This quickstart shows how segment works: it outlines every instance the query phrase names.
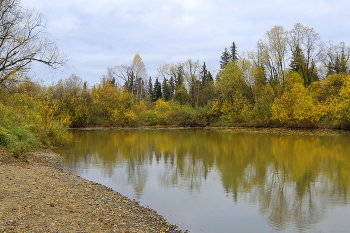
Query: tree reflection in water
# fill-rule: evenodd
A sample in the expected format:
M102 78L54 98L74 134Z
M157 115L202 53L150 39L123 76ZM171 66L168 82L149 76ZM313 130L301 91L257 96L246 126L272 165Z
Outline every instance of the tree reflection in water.
M332 136L283 135L263 133L235 132L212 130L116 130L112 131L74 131L74 140L79 141L57 151L66 157L67 167L72 172L78 169L87 169L90 163L100 166L104 176L111 177L117 167L125 168L124 182L133 186L138 199L145 189L150 170L154 164L162 165L158 175L158 185L164 187L179 187L184 188L190 192L201 193L201 188L211 172L217 172L225 192L232 196L234 203L242 200L259 205L261 214L267 217L270 225L276 230L282 230L292 223L300 231L307 229L310 225L321 221L329 209L335 206L343 206L348 205L348 196L350 177L350 163L349 159L350 151L349 136L342 135Z

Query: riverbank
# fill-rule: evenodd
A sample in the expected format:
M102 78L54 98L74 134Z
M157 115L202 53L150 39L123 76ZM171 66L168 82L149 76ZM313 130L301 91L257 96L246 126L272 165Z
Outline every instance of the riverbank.
M187 129L196 130L211 130L224 131L234 133L263 133L268 134L289 135L314 135L312 136L348 135L350 134L350 130L335 129L321 128L292 128L284 127L286 128L278 127L210 127L212 126L204 127L174 127L158 126L156 127L91 127L71 128L68 130L89 131L94 131L125 130L189 130Z
M5 150L0 150L0 232L125 232L175 232L183 232L174 225L170 224L154 210L149 207L139 206L137 202L133 201L109 188L63 171L60 167L62 157L57 154L47 151L38 152L29 154L26 159L16 159L8 154Z

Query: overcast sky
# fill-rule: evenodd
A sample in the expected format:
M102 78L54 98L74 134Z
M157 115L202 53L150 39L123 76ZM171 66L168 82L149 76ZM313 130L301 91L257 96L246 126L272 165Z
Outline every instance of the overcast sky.
M210 69L218 71L220 57L225 47L230 47L234 40L239 53L249 50L255 49L257 41L264 37L264 33L276 25L282 25L286 30L290 30L295 23L301 23L305 26L314 28L321 36L324 41L332 40L337 43L342 41L350 45L350 0L267 0L263 1L251 0L101 0L22 0L22 6L26 8L33 8L44 14L48 24L47 29L51 39L57 43L60 51L68 56L70 67L62 72L51 73L48 69L37 65L33 67L37 77L42 79L49 84L68 77L72 74L76 74L91 85L99 83L101 76L106 74L107 67L124 64L130 64L136 53L141 56L146 66L149 76L156 77L158 67L166 63L173 63L184 62L189 59L198 59L201 63L205 62Z

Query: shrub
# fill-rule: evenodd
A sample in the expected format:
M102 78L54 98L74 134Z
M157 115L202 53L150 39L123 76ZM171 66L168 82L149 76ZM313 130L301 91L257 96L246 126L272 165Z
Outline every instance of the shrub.
M5 104L0 104L0 146L4 147L8 149L17 156L21 156L26 154L26 152L37 149L40 147L50 147L54 145L64 143L71 138L68 129L70 122L68 117L57 115L57 109L55 109L55 104L53 103L47 98L39 100L25 94L12 94L7 96L7 98L3 100Z

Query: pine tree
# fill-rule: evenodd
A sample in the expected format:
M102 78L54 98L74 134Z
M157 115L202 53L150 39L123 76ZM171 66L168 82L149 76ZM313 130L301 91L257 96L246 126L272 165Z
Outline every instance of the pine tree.
M214 80L213 76L209 70L208 72L208 81L213 82Z
M153 93L153 86L152 79L150 76L147 87L147 92L150 100L152 101L153 99L154 94Z
M291 62L289 66L290 66L292 70L301 74L302 75L305 64L305 57L303 53L303 52L299 46L298 45L294 51L293 50Z
M231 55L227 48L225 48L224 52L222 54L220 64L220 69L223 70L226 66L232 59Z
M238 59L237 54L237 48L235 44L235 42L233 42L230 48L231 54L231 60L233 61Z
M169 84L167 79L165 77L162 84L162 87L163 99L166 101L170 100L171 96Z
M344 73L348 73L349 72L348 59L344 51L344 49L342 49L341 54L336 54L336 57L333 62L329 62L327 66L327 75L334 74Z
M314 61L309 62L310 65L308 67L306 59L302 50L298 45L293 52L291 62L289 66L291 67L293 71L297 72L300 74L304 81L304 85L305 87L309 86L312 82L319 80L319 78L317 74L317 70Z
M134 93L135 85L135 76L133 70L129 75L128 73L127 79L124 85L124 86L129 92Z
M201 83L201 87L205 87L205 86L209 80L208 79L208 73L209 73L206 66L206 65L204 61L202 68L201 66L200 77Z
M157 100L162 98L162 91L161 84L158 80L158 78L156 78L153 90L153 101L157 101Z
M220 69L223 70L229 62L234 61L238 59L237 52L237 48L235 44L235 42L233 42L230 48L230 52L226 47L222 54L220 62Z
M175 86L175 81L173 77L174 76L171 76L168 82L169 84L170 99L173 99L175 95L176 85Z
M185 84L184 83L184 77L183 72L183 68L180 64L180 66L178 66L177 71L177 76L175 82L176 91L181 85Z

